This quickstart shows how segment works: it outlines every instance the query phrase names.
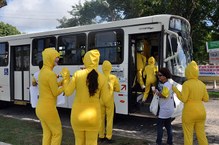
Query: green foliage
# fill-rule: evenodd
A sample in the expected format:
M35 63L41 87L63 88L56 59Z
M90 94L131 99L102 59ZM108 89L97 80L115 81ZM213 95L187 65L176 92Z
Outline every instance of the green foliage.
M208 55L205 48L205 42L211 40L219 40L219 5L218 0L198 0L194 1L176 0L178 1L172 0L124 0L107 0L108 3L108 7L102 3L105 0L92 0L90 1L86 1L83 6L81 3L75 5L70 13L72 16L69 20L64 17L62 19L58 20L61 25L57 27L59 28L97 23L107 21L126 19L147 16L158 14L170 14L179 15L184 17L190 21L191 27L191 35L193 40L194 54L194 59L200 63L206 63L208 60Z
M2 22L0 22L0 36L4 36L13 35L20 34L20 32L16 29L17 28L11 25L7 24L6 24Z
M208 92L210 98L219 98L219 92Z

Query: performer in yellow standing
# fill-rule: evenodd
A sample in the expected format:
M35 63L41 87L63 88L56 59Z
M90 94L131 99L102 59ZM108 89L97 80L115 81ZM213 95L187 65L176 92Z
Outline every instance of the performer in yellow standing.
M188 80L184 82L182 86L182 90L181 92L174 86L173 85L173 90L177 95L178 98L184 103L184 107L182 115L182 124L184 136L184 145L193 145L193 133L195 130L198 141L198 145L208 145L208 142L206 137L205 128L206 113L203 101L206 102L209 100L208 92L207 92L205 84L198 79L199 71L198 65L197 65L195 61L192 61L187 67L185 71L185 75L187 79Z
M145 68L143 73L143 77L146 77L145 90L142 100L142 102L145 102L147 99L151 86L151 85L155 86L157 80L156 77L157 67L155 65L155 61L154 57L150 57L148 60L148 64Z
M39 99L36 108L36 114L37 116L40 120L42 126L43 132L43 136L42 145L61 145L62 133L62 128L60 118L56 107L57 97L59 95L63 92L63 88L58 88L57 76L53 70L54 66L57 65L59 58L59 53L53 48L47 48L42 52L43 62L43 66L39 74L39 78L38 82L39 86Z
M86 53L83 59L84 64L86 69L76 71L73 76L69 84L66 86L64 91L66 96L69 96L73 94L74 90L76 90L74 101L72 106L71 119L71 124L74 132L75 138L75 145L97 145L98 132L99 132L101 120L101 116L100 101L104 103L107 107L110 100L107 81L104 75L98 72L97 69L99 62L100 55L99 51L95 49L96 50L91 50Z
M120 86L118 78L115 75L111 74L112 66L110 62L106 60L107 61L104 61L102 66L102 70L108 81L109 93L111 98L110 99L109 103L110 105L108 107L103 104L101 104L101 125L99 133L99 138L103 140L106 138L106 139L110 144L112 141L112 132L113 126L114 108L114 91L117 92L121 91L120 90ZM105 119L106 121L106 128L105 125Z

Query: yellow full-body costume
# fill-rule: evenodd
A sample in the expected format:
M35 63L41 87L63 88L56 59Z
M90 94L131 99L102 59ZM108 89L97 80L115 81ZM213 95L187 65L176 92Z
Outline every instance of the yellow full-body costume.
M57 96L61 94L63 90L63 88L58 88L57 77L57 76L53 70L53 69L55 65L55 59L60 56L59 55L59 54L55 49L51 48L47 48L42 52L43 60L43 67L40 72L39 75L39 81L38 79L39 85L39 99L36 108L36 114L37 116L40 120L42 126L43 132L43 138L42 145L59 145L61 144L62 134L62 128L60 118L56 107L57 97Z
M118 78L114 75L110 74L112 69L112 66L110 62L108 61L104 61L102 66L102 70L108 81L109 93L110 95L109 106L105 106L105 105L101 103L101 125L99 133L99 138L105 138L105 137L109 140L111 140L112 136L113 123L114 111L114 91L117 92L121 91L120 90L120 86ZM106 128L105 125L105 119L106 121ZM105 134L106 132L106 136Z
M76 90L76 92L74 100L72 107L71 116L71 124L74 132L75 138L75 145L97 145L97 143L98 133L100 128L101 118L100 102L101 100L104 104L108 103L110 98L108 88L107 81L104 75L98 72L98 89L96 93L92 96L90 96L88 88L86 82L88 74L94 69L97 71L97 69L99 61L100 54L98 50L91 50L86 53L83 60L85 67L85 69L76 71L73 76L71 81L70 82L66 87L64 92L66 96L69 96L73 94L74 90Z
M178 98L184 103L184 107L182 115L182 124L184 135L184 145L192 145L193 143L193 134L194 130L195 130L199 145L208 145L208 143L205 132L205 127L206 113L205 108L203 102L207 102L209 99L205 84L199 80L198 81L199 69L195 61L192 61L187 67L185 71L185 74L187 79L188 80L183 83L181 93L174 85L173 90L176 93Z
M150 57L148 60L148 64L145 68L143 74L144 78L146 76L145 90L142 101L145 101L147 99L150 89L151 85L155 86L157 80L156 77L157 67L155 65L155 61L154 57Z
M140 85L143 90L144 86L145 88L142 76L142 72L146 64L146 57L142 54L140 53L142 52L138 52L137 55L137 81Z

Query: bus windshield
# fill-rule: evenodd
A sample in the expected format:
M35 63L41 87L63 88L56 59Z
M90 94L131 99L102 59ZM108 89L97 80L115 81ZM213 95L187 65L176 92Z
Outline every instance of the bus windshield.
M170 23L169 28L170 30L176 32L179 36L180 40L180 44L184 53L185 54L188 61L190 62L192 59L192 55L191 57L192 51L192 40L190 36L190 32L191 30L190 25L186 20L178 18L172 17L170 19Z
M185 69L187 65L192 59L192 41L190 35L190 26L189 22L183 19L178 18L174 17L171 17L169 25L169 29L167 39L168 39L167 50L167 57L166 62L169 64L167 64L173 75L178 76L184 76Z

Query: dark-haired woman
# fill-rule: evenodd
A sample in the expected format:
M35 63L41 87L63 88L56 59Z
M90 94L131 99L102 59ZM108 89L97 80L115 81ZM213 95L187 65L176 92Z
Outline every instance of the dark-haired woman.
M159 81L163 84L163 87L161 91L159 92L157 89L155 93L159 96L159 107L160 107L158 116L157 127L157 139L156 141L157 145L162 145L163 129L163 127L165 127L167 131L167 143L168 145L172 145L173 144L172 129L171 121L171 117L174 111L174 103L172 89L172 84L167 80L171 78L171 74L169 70L166 68L161 68L158 73L158 77Z
M75 72L70 83L66 86L64 91L66 96L69 96L73 94L74 90L76 90L76 93L72 107L71 118L71 124L74 132L75 138L75 145L97 145L97 141L101 118L100 101L101 101L107 105L107 102L109 102L110 97L109 95L107 81L105 77L100 73L97 70L100 54L98 50L91 50L86 53L83 59L84 65L85 65L85 69Z

